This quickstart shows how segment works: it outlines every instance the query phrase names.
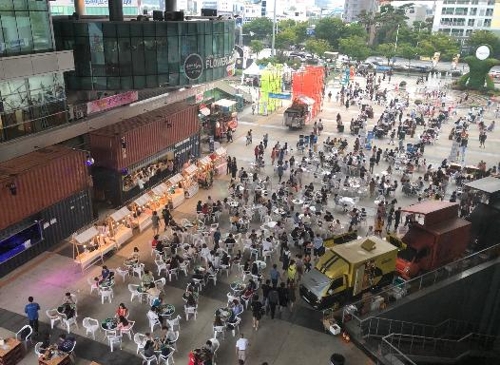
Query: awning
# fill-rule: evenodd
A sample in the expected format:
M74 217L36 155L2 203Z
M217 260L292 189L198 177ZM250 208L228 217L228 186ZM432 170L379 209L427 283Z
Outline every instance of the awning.
M219 106L228 108L236 104L236 101L231 100L227 99L222 99L218 101L214 103L214 104Z
M216 150L215 149L215 153L219 156L225 156L227 152L225 148L223 147L221 147Z
M211 112L209 108L205 107L203 108L202 108L199 110L202 115L207 116L211 114Z
M492 194L497 192L500 191L500 179L493 177L487 177L485 178L473 181L469 183L465 184L465 186L478 190L482 191L489 194Z
M211 163L212 161L209 156L205 156L205 157L199 160L199 163L203 165L206 165Z
M118 222L129 215L131 213L129 209L126 207L122 207L122 208L118 210L110 216L115 222Z
M172 186L176 185L184 179L182 175L178 173L169 179L168 181Z
M99 234L98 230L93 226L92 227L75 236L74 239L78 244L85 244Z
M315 100L306 96L300 96L296 99L298 100L309 106L314 104L315 102Z
M168 187L164 184L166 183L161 183L152 189L152 191L155 195L160 196L161 196L168 191Z
M196 165L192 164L191 165L186 168L185 168L184 172L189 175L190 175L196 172L198 168Z
M151 197L149 194L145 194L143 195L135 200L134 199L134 203L141 207L147 204L151 201Z

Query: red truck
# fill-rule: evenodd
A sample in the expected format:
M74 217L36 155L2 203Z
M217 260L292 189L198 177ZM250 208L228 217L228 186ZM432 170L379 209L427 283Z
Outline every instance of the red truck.
M461 257L470 242L471 223L458 217L459 204L441 201L427 201L406 207L402 211L410 215L411 222L408 231L401 239L404 249L399 251L395 269L402 278L409 279L447 264Z

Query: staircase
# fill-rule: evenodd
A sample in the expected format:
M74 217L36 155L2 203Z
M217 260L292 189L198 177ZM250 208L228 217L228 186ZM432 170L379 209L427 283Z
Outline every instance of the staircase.
M496 345L498 338L491 336L472 332L456 340L441 338L409 335L394 333L384 337L382 340L380 348L381 355L392 364L456 364L464 362L468 359L472 358L477 359L483 359L489 363L498 363L500 358L500 352ZM481 360L474 360L469 363L477 363Z
M215 82L215 87L226 93L230 95L241 94L246 103L252 103L253 99L251 94L245 91L235 87L226 82L226 81L221 80Z
M404 364L412 365L421 364L457 364L469 358L488 359L495 359L491 363L497 362L500 358L499 339L493 336L477 333L478 329L477 325L464 321L452 319L448 319L436 325L421 324L379 317L371 317L363 322L361 328L361 334L365 341L373 347L378 347L379 353L382 357L385 364L397 365Z

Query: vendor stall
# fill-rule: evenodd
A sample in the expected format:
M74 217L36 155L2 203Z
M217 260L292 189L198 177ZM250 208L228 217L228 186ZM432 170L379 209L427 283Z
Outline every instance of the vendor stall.
M137 226L141 232L148 228L152 223L152 210L150 206L152 199L151 195L147 194L144 194L138 198L133 202L132 206L133 216L133 220L134 226Z
M207 189L211 187L213 183L214 172L212 159L208 156L206 156L201 159L198 162L197 180L199 185L204 188Z
M227 136L228 129L230 129L234 132L238 125L238 121L236 107L236 101L226 99L222 99L212 104L213 110L210 115L207 115L204 119L204 127L205 131L209 136L213 136L215 141L219 141L223 137Z
M153 188L150 192L150 196L151 195L153 200L151 204L151 209L154 210L158 211L162 209L167 203L168 205L168 198L167 193L169 188L167 184L165 183L161 183Z
M80 264L82 271L89 267L96 262L100 260L103 264L103 255L117 247L115 243L108 236L106 227L104 226L99 230L95 225L78 234L74 234L72 237L73 249L73 258L76 263Z
M167 192L168 196L168 200L170 208L174 209L184 202L185 198L185 192L181 185L184 178L181 174L176 174L167 181L168 188Z
M196 172L198 171L198 167L194 164L191 164L184 169L183 173L184 179L181 184L185 192L185 197L190 198L197 194L199 190L199 186L196 177Z
M227 171L227 152L225 148L221 147L220 146L211 156L211 157L213 161L214 169L217 175L225 175Z
M123 207L109 216L109 220L110 234L112 238L116 243L118 247L120 246L133 236L132 228L133 226L133 222L132 215L130 211L127 207Z

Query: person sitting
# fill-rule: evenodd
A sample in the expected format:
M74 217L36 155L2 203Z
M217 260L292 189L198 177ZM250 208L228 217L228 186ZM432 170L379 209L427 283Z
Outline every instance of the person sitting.
M138 247L134 247L133 250L133 252L125 262L126 265L136 266L139 262L140 258L139 249Z
M155 356L155 345L153 340L147 340L144 346L144 356L149 358L150 357Z
M228 323L235 323L237 319L236 317L238 317L242 312L243 314L244 309L243 305L240 303L238 299L234 299L230 305L231 313L228 319Z
M246 287L242 296L242 298L243 298L247 299L252 297L253 293L256 291L257 287L257 286L254 280L252 279L250 279Z
M100 283L104 282L104 281L108 280L111 273L109 269L108 269L106 265L105 264L102 268L101 274L100 277Z
M147 312L147 316L150 322L154 322L159 321L159 317L157 313L156 314L156 309L154 307L150 307L149 311Z
M65 293L64 301L65 305L66 303L69 304L76 304L71 293L70 292L66 292L68 293Z
M130 328L130 324L128 320L123 316L119 316L118 318L117 329L120 330L125 330Z
M141 281L143 286L147 288L151 288L155 287L154 278L153 274L149 270L145 270L144 275L143 273Z
M41 353L46 351L50 349L51 346L50 341L50 333L48 332L43 332L41 335L41 340L40 351Z
M163 254L163 251L165 247L165 244L161 240L156 244L155 249L158 253Z
M164 331L162 336L160 339L160 340L163 344L170 345L174 343L175 343L177 335L176 335L175 331L173 331L171 327L167 326L163 326L162 329Z
M65 303L60 307L59 306L58 310L61 314L62 312L66 318L66 319L70 319L74 317L76 313L73 304Z
M129 314L129 310L126 307L124 303L120 303L119 306L116 311L115 317L119 318L119 317L123 316L123 317L127 318Z
M62 352L69 353L72 351L75 342L74 338L63 333L59 337L57 344L58 350Z
M185 301L186 299L185 307L196 307L197 305L197 301L192 291L189 291L185 293Z

